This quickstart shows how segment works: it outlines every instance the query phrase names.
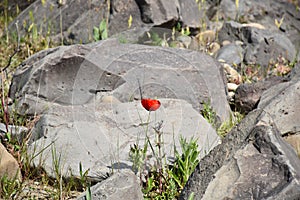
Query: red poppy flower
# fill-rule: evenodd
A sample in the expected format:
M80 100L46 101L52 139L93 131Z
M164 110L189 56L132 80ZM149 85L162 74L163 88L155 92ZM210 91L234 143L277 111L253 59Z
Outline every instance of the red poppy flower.
M141 85L140 84L139 79L138 82L139 88L141 99L141 103L144 108L148 111L155 111L159 108L161 104L159 100L151 99L147 98L143 98L142 93Z
M148 111L155 111L159 108L161 104L159 100L151 99L141 99L141 103L144 108Z

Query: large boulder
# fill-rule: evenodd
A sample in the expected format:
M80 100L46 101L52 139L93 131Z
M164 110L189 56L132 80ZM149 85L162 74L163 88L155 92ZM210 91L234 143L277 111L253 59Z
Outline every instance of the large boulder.
M179 21L184 26L196 28L201 25L199 20L200 12L197 3L192 0L184 1L180 0L145 0L141 1L129 0L110 1L96 0L89 2L73 0L65 1L48 0L46 1L36 1L27 8L10 24L8 28L10 32L16 32L16 22L19 22L19 32L22 37L27 34L31 34L35 28L40 34L50 36L54 41L59 42L63 41L66 44L81 43L88 43L93 41L93 26L99 27L100 21L105 20L108 22L107 29L110 36L117 34L128 29L135 30L136 28L157 26L171 29L176 26ZM131 15L132 20L129 27L129 21Z
M85 46L78 45L65 47L59 47L41 52L28 59L15 73L10 90L10 98L17 100L15 105L18 112L33 115L40 115L40 119L37 123L32 133L30 153L38 153L41 157L37 157L34 161L37 166L43 161L43 165L48 173L53 175L53 159L60 158L63 168L62 173L67 175L70 169L73 174L78 174L78 166L81 161L92 174L109 172L113 168L129 168L132 164L129 160L130 147L137 143L143 148L145 137L149 136L152 144L157 144L154 128L161 127L159 131L163 132L164 149L167 157L173 157L174 144L179 151L179 138L181 134L186 138L196 137L202 152L201 157L218 143L218 137L215 130L205 120L200 114L202 107L202 102L209 102L215 111L220 123L230 119L230 109L226 99L225 90L222 73L222 69L216 61L207 55L186 50L154 47L139 45L119 44L116 40L108 40ZM160 109L149 114L142 107L138 100L139 96L138 78L141 82L144 97L157 98L163 103Z
M216 147L205 157L200 162L195 171L191 176L186 185L181 195L180 199L187 199L193 192L196 199L279 199L298 199L300 196L300 161L292 147L283 140L275 122L269 114L260 109L252 112L235 128L228 134L222 143Z
M243 61L247 64L256 64L261 66L264 73L267 70L271 61L275 62L281 55L285 58L290 61L294 61L297 57L297 50L293 44L286 35L278 31L273 31L265 29L259 29L256 25L250 24L242 24L232 21L224 23L222 28L218 34L219 41L223 41L228 40L233 42L238 40L243 42L243 44L245 51L241 56ZM232 62L227 64L233 64Z
M79 45L58 47L37 53L22 64L17 70L14 75L10 90L10 97L16 100L16 104L20 112L31 114L39 114L47 110L52 104L69 105L80 105L87 104L93 101L96 94L111 92L113 96L122 102L132 101L134 99L139 99L138 78L143 85L143 92L145 97L172 98L183 99L192 104L193 108L200 112L203 107L203 103L210 103L216 113L219 120L222 121L229 119L230 111L226 98L223 74L223 69L213 58L201 53L180 49L154 47L139 45L119 44L117 40L107 40L105 41L84 46Z
M263 1L253 1L255 0L247 1L239 1L239 5L237 9L236 5L236 1L230 0L221 0L219 7L220 11L218 14L227 20L233 20L247 22L254 22L258 23L262 25L272 32L276 32L279 31L289 38L296 47L298 49L300 46L300 15L297 4L299 8L299 1L287 1L283 0L277 1L269 0ZM277 20L279 24L282 20L282 22L279 28L275 23L274 20Z
M198 199L221 199L226 198L235 199L239 198L244 199L300 199L300 161L295 150L299 150L299 126L300 114L299 116L300 83L299 79L292 78L290 81L276 84L262 93L256 110L249 113L242 122L227 135L220 145L211 151L207 156L203 158L188 182L182 194L181 199L186 199L193 191ZM292 144L294 149L286 142L290 142L290 138L293 138ZM286 141L281 137L286 137Z

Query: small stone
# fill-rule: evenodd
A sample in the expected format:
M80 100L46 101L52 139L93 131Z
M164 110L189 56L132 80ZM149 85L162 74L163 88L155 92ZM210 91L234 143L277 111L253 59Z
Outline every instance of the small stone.
M238 85L234 83L227 83L228 90L231 91L235 91L238 87Z
M190 45L192 40L191 37L184 35L182 35L178 37L177 40L177 41L181 42L184 46L185 48L189 48Z
M286 137L283 138L295 149L295 150L299 158L300 158L300 135L294 134L295 135L290 135Z
M230 44L232 43L228 40L225 40L222 42L222 46L225 46Z
M209 45L209 49L210 53L214 55L220 48L220 44L216 43L218 42L214 42Z
M215 32L211 30L207 30L207 31L202 32L196 35L196 39L197 38L199 43L202 45L207 45L205 44L210 43L214 41L215 39Z
M240 83L242 82L242 78L240 74L233 68L228 64L225 63L223 66L226 73L227 78L229 83L241 84Z
M0 178L4 176L8 176L6 177L11 180L21 181L21 174L20 169L18 163L12 155L8 152L4 146L0 143Z
M234 95L236 94L232 91L229 91L228 94L229 100L232 101L234 100Z

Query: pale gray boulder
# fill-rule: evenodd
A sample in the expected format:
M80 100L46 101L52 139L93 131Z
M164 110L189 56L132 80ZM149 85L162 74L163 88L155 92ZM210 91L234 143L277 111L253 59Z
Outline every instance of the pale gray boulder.
M222 67L212 58L204 54L187 50L180 49L153 47L149 46L126 44L119 44L117 40L107 40L100 42L85 46L65 46L40 52L34 55L22 64L15 73L10 90L10 97L16 100L19 111L27 112L29 114L41 113L47 110L49 106L53 103L64 105L79 105L86 104L92 101L96 93L114 92L112 95L122 102L126 102L139 98L138 81L139 78L143 86L144 97L150 97L183 99L192 104L195 109L200 112L203 107L202 103L209 102L216 112L218 118L221 122L229 119L230 109L226 99L226 87L224 83Z
M125 170L121 172L117 172L105 180L91 187L91 196L93 200L118 200L122 199L126 200L128 199L137 200L141 200L143 199L143 195L139 181L140 181L137 177L132 171L128 170ZM83 200L87 199L86 197L87 193L85 192L76 199L79 200Z
M142 84L143 96L149 98L158 98L162 104L160 109L151 113L148 131L152 143L155 144L155 132L152 128L162 124L164 151L167 158L174 156L174 146L179 150L179 139L181 134L186 138L197 138L202 157L218 144L219 138L212 126L201 116L202 102L210 102L216 112L219 122L228 120L230 115L230 109L227 102L221 67L213 58L201 53L178 49L154 47L140 45L120 44L115 40L108 40L84 46L80 45L55 48L41 52L28 59L15 73L10 90L10 98L17 100L15 105L18 112L41 116L32 132L30 151L33 155L40 154L34 160L35 165L42 165L50 175L54 176L53 165L56 156L61 158L61 173L67 176L71 172L78 175L79 164L81 161L85 169L90 169L90 176L94 177L98 174L108 173L115 167L122 169L131 168L132 164L129 160L130 147L137 143L143 148L145 140L146 128L148 113L141 105L139 99L138 78Z

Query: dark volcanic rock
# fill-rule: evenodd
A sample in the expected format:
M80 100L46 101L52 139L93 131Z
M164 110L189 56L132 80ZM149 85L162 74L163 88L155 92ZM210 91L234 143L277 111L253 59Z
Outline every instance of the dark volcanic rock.
M64 44L81 43L87 43L93 41L93 26L99 27L100 21L109 17L109 23L108 27L109 31L109 35L112 35L128 29L128 21L130 14L134 20L132 22L131 28L139 27L143 24L139 10L134 0L124 1L113 1L109 8L106 1L102 0L98 0L90 2L73 0L69 1L65 1L61 6L56 0L48 0L43 3L40 1L36 1L25 10L10 24L9 28L10 32L16 32L15 22L19 21L19 31L21 36L28 34L28 30L31 25L34 25L38 31L43 30L39 34L50 35L55 41L60 42L63 35ZM32 12L33 19L29 16ZM24 24L22 27L20 24Z
M22 106L24 109L28 106L27 112L31 114L38 113L42 113L46 109L49 102L67 105L80 105L87 104L94 98L95 92L91 91L106 92L113 91L116 98L122 102L128 102L130 97L139 98L137 87L137 78L141 79L145 84L144 89L145 96L161 98L176 98L186 100L192 104L195 109L200 111L202 108L202 103L210 101L218 116L223 122L229 115L229 108L226 99L222 67L212 58L204 54L187 50L168 48L163 48L140 45L119 44L116 40L108 40L102 42L84 46L64 46L40 52L34 55L20 66L16 72L10 88L10 97L17 100L20 109ZM37 101L39 104L33 103L28 103ZM136 88L135 92L132 88Z
M299 126L300 117L299 112L300 114L300 79L296 80L293 80L289 82L279 84L272 87L268 90L263 93L260 103L258 104L258 108L264 109L265 112L272 116L274 122L278 128L278 129L282 135L287 135L300 134L300 124Z
M201 199L291 199L300 197L300 162L294 150L282 139L279 131L270 115L261 110L257 110L252 112L235 128L226 136L222 144L214 148L207 156L202 159L186 185L181 195L180 199L188 199L189 195L194 192L196 200Z
M269 61L274 61L280 56L284 57L290 61L292 61L297 57L297 52L294 46L290 40L283 34L279 32L261 29L259 29L251 25L243 25L236 22L231 21L224 24L218 35L219 41L229 40L233 42L237 40L242 41L245 48L245 52L243 57L243 61L247 64L258 64L263 67L263 70L266 71L269 66Z
M254 83L245 83L240 85L237 89L234 97L235 107L238 110L244 113L248 113L256 108L264 91L265 91L273 86L283 82L287 81L287 79L282 77L272 77L265 80Z
M224 46L220 49L219 49L216 55L216 59L219 61L220 60L224 61L230 65L234 65L232 64L239 65L243 60L244 56L244 52L243 48L239 45L235 44L229 44Z
M220 4L220 11L219 15L224 17L222 19L228 20L232 20L237 19L237 21L253 22L258 23L266 27L266 29L272 32L277 32L278 30L291 40L294 45L298 50L300 47L300 13L296 5L290 3L291 1L283 0L277 0L255 1L254 0L248 1L239 1L239 6L236 10L235 1L231 0L222 0ZM275 18L279 22L282 18L283 20L279 30L274 22ZM292 1L298 3L299 7L299 1Z
M19 32L22 37L27 34L31 34L32 28L37 28L38 33L49 36L55 41L60 43L63 38L64 44L83 43L88 43L93 41L93 27L98 27L103 18L108 21L108 34L111 36L127 30L136 28L157 26L171 29L176 26L179 21L184 27L188 26L193 28L197 28L201 25L200 20L200 12L195 1L191 0L185 1L163 0L129 0L109 1L99 0L95 0L90 2L73 0L65 1L60 5L57 0L48 0L43 3L42 1L35 1L26 9L10 24L8 28L10 32L16 32L15 22L19 22ZM128 19L132 16L131 26L129 28Z

